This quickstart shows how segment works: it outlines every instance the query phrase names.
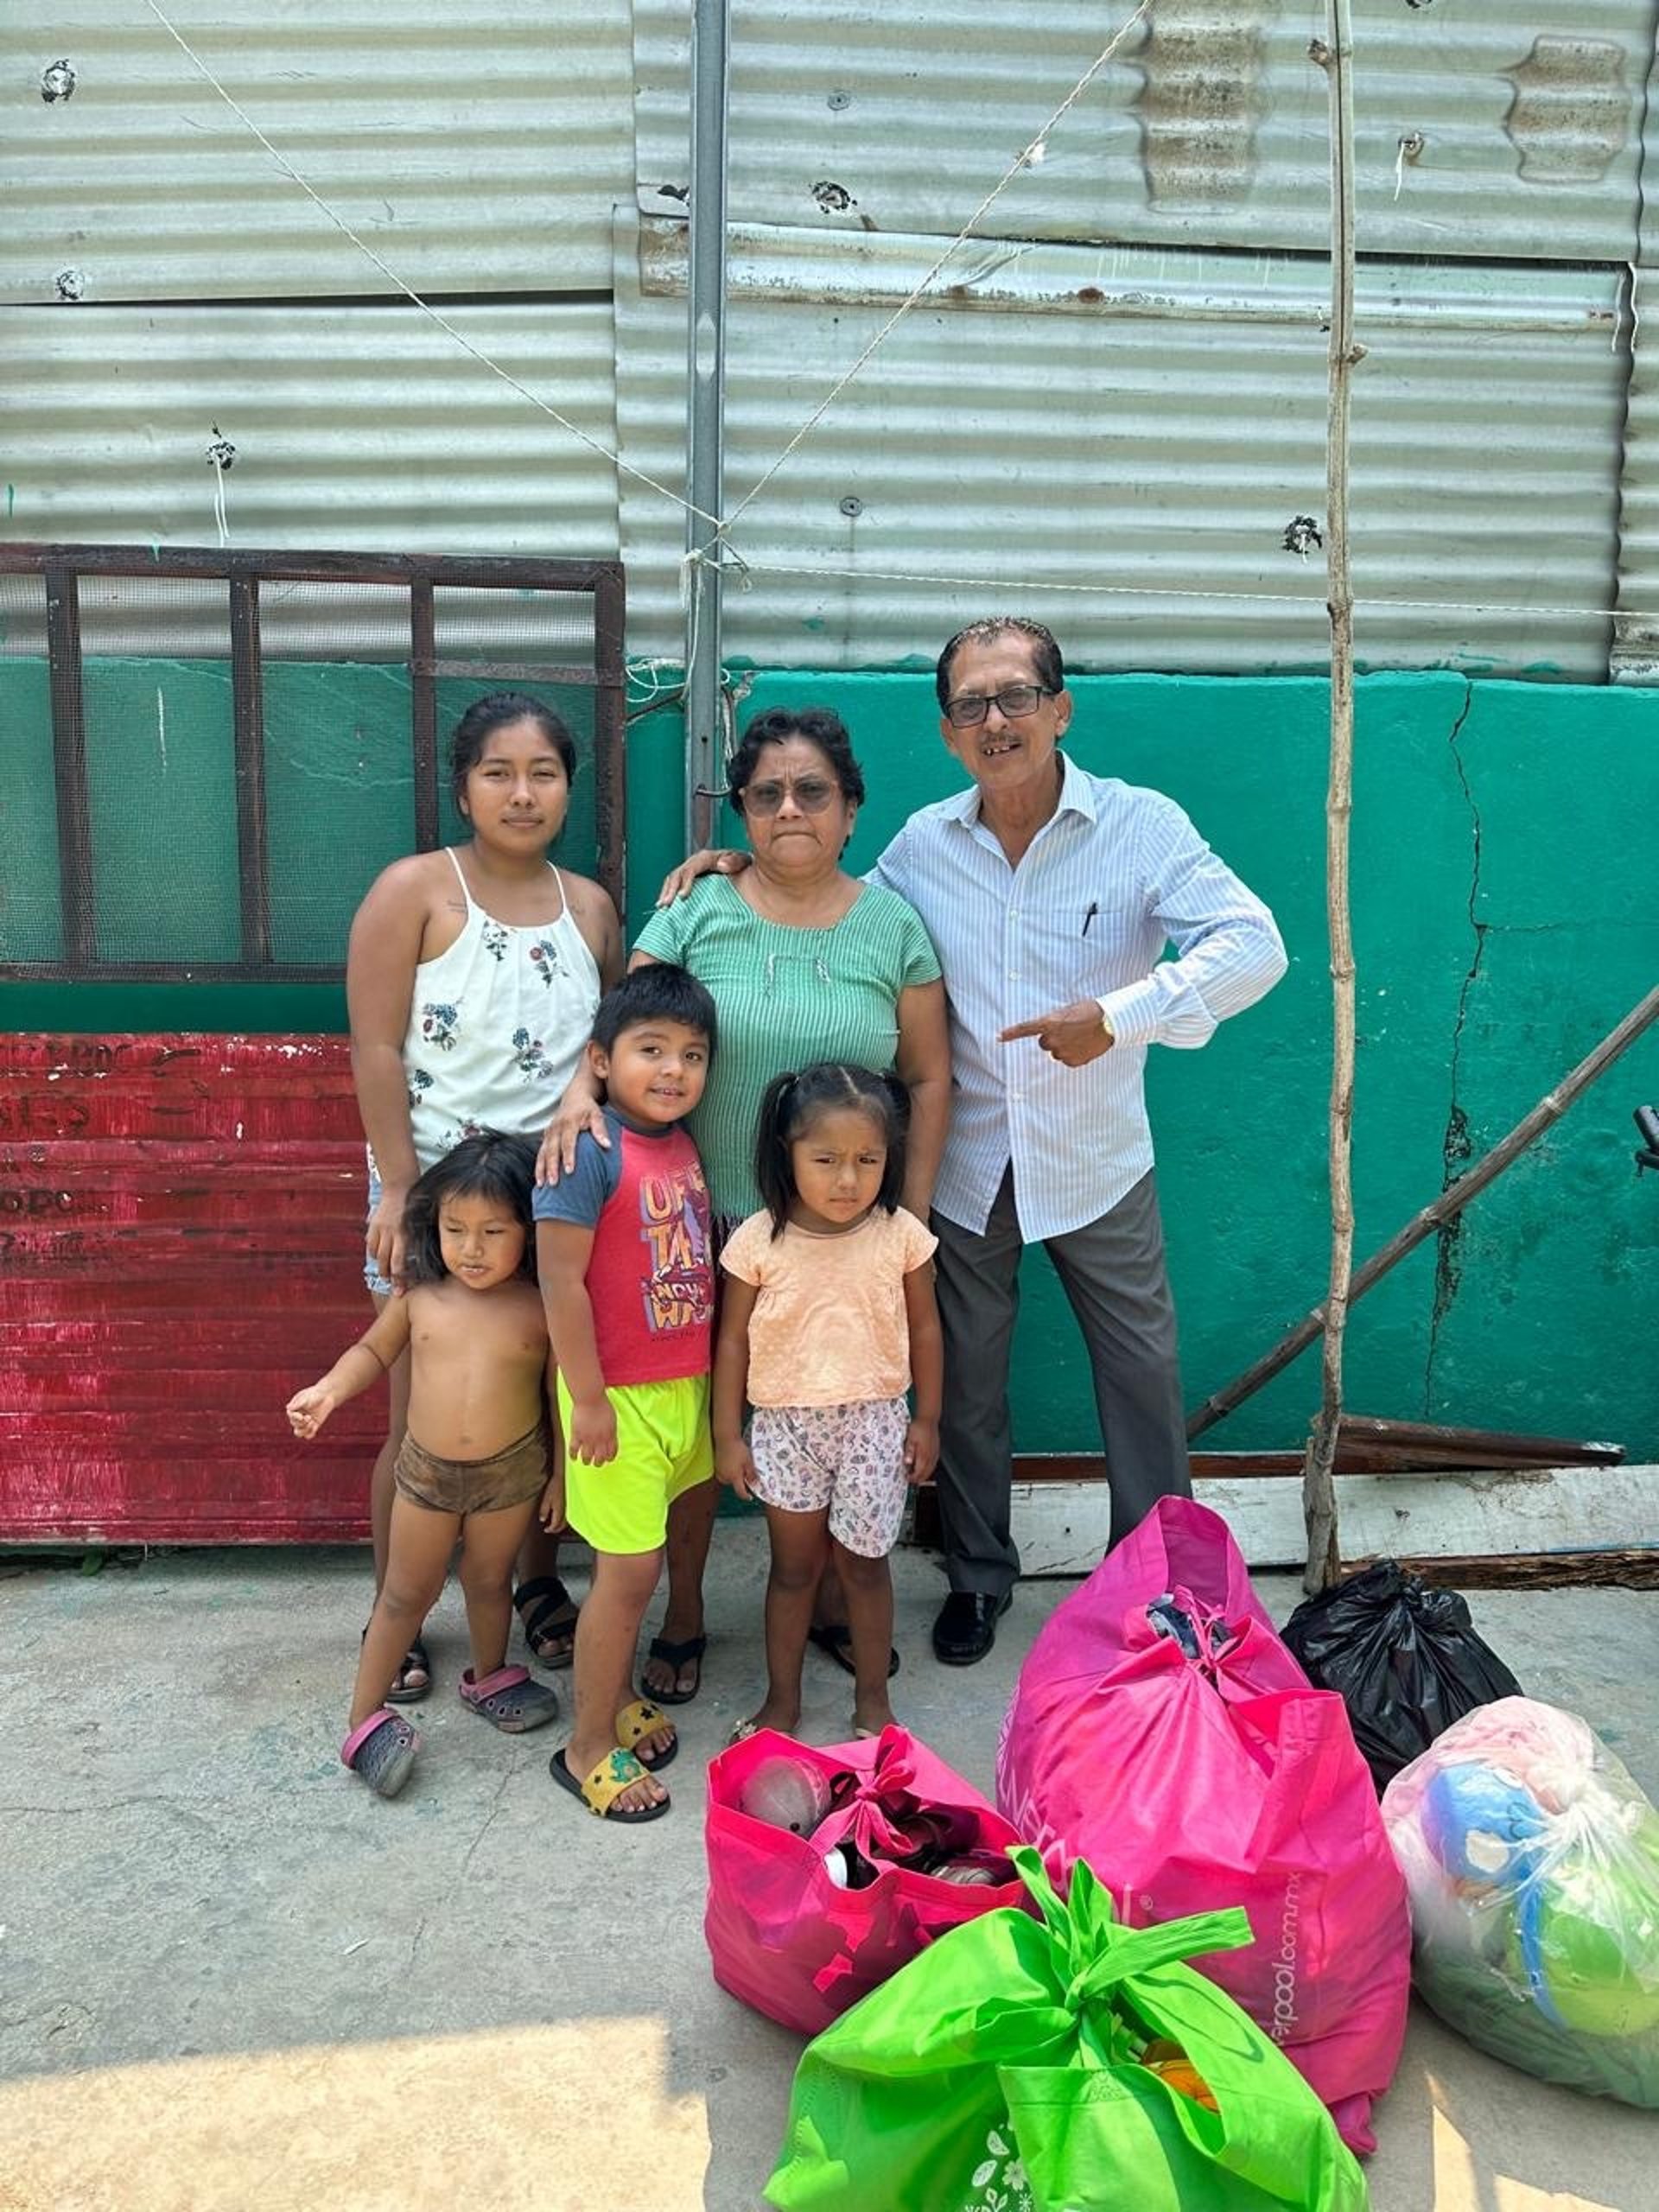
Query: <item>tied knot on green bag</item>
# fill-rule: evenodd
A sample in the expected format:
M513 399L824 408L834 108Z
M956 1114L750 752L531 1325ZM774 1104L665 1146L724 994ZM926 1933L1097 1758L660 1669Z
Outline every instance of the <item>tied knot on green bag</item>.
M1008 1854L1071 1970L1066 1981L1064 2001L1067 2009L1077 2014L1128 1980L1160 1965L1219 1950L1240 1949L1251 1943L1252 1933L1247 1914L1238 1906L1185 1917L1137 1930L1120 1923L1109 1896L1084 1860L1073 1864L1068 1902L1060 1900L1035 1849L1020 1845Z

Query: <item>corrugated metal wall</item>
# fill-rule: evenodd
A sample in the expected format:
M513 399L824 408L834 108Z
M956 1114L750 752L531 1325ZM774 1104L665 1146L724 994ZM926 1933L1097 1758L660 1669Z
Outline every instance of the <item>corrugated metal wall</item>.
M184 0L162 10L244 112L235 113L151 13L120 0L63 0L43 23L4 25L0 180L10 216L0 240L0 391L10 429L5 490L8 533L29 539L213 543L218 536L212 445L233 447L222 504L232 543L612 556L617 546L610 261L613 205L632 196L629 12L625 0L451 0L440 10L411 0L293 0L276 16L253 16L238 0ZM357 233L356 245L289 173L284 162ZM442 324L400 294L393 278L437 302Z
M1277 669L1317 665L1325 651L1322 574L1281 549L1291 516L1322 513L1328 179L1325 79L1307 49L1326 24L1324 0L1160 0L929 288L942 302L912 309L731 533L753 581L727 597L729 655L818 665L886 662L918 650L991 601L1051 613L1078 660L1100 668ZM1618 574L1622 443L1632 337L1629 311L1654 0L1579 0L1568 28L1537 0L1355 0L1360 338L1353 420L1357 646L1363 662L1605 679L1616 591L1659 607L1653 556ZM730 212L734 221L728 510L742 499L1054 111L1132 9L990 0L965 23L946 0L890 9L758 0L735 10ZM667 481L679 470L677 332L684 257L660 225L677 213L686 173L687 10L665 0L635 0L640 239L618 247L619 416L626 448ZM672 633L680 522L658 500L625 486L621 512L637 624L658 651Z
M1132 248L995 246L964 254L949 308L912 311L826 419L741 518L734 539L753 581L727 595L728 653L766 664L837 665L899 661L992 604L1021 603L1049 614L1080 658L1100 668L1312 669L1327 652L1324 564L1284 550L1288 518L1323 512L1326 398L1323 267L1313 261ZM1619 288L1611 272L1367 263L1359 289L1364 404L1356 406L1352 508L1360 654L1370 663L1491 662L1598 680L1605 671L1624 369L1613 346ZM740 499L816 403L826 355L853 358L928 269L935 242L753 229L734 239L727 445L729 493ZM627 451L661 479L676 472L684 413L673 339L683 322L683 231L645 218L636 257L627 239L618 262L619 413ZM658 499L625 485L622 512L635 633L671 637L679 518Z
M0 182L9 215L0 242L0 297L34 302L295 297L386 294L395 288L261 146L254 125L322 200L417 292L605 290L609 285L609 206L629 186L632 134L626 0L289 0L268 13L238 0L165 0L162 11L245 112L239 118L141 0L54 0L41 10L10 9L3 35L5 113Z
M1357 214L1366 251L1468 257L1628 258L1633 250L1640 118L1654 18L1649 0L1354 0ZM734 10L732 219L952 236L1135 9L1133 0L915 0L885 7L831 0L737 0ZM1323 253L1329 235L1325 81L1307 48L1327 29L1325 0L1158 0L982 226L988 237L1220 245ZM685 183L688 8L678 0L634 0L641 207L677 213L660 185ZM1421 140L1400 164L1401 138Z
M475 346L588 436L671 487L683 476L686 0L458 0L442 10L302 1L257 22L226 0L181 0L172 18L244 112L228 107L149 10L122 0L62 0L45 23L4 27L0 176L13 215L0 242L9 530L22 537L212 542L216 435L236 446L224 510L232 542L610 554L630 563L632 651L671 658L679 645L682 515L464 351ZM902 660L990 596L1050 610L1083 664L1208 669L1309 667L1324 651L1320 575L1281 544L1290 518L1323 509L1325 82L1306 55L1323 0L1158 0L944 271L732 531L751 581L728 595L730 656L824 666ZM1355 0L1362 364L1353 404L1359 652L1368 662L1605 678L1619 607L1618 673L1646 673L1659 644L1654 389L1629 308L1631 264L1652 250L1637 217L1657 0L1576 0L1567 25L1541 0ZM1131 2L987 0L965 24L955 1L734 0L731 158L734 249L728 505L744 497L1131 13ZM438 297L449 332L397 295L393 278ZM330 203L384 267L330 221L283 163Z
M602 453L577 441L412 307L291 301L277 305L234 303L0 310L10 362L0 372L11 436L6 467L14 535L36 539L207 544L216 542L214 447L222 436L235 450L223 479L223 505L232 543L259 547L314 545L582 557L615 551L615 474ZM511 305L445 304L445 321L531 391L546 397L605 450L614 445L612 314L608 300L551 298Z

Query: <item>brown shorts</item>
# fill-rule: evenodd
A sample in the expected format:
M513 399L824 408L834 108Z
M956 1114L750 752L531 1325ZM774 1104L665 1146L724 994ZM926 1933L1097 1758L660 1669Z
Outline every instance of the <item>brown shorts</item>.
M459 1516L517 1508L539 1497L549 1476L548 1437L545 1427L539 1424L518 1440L486 1459L458 1461L431 1452L406 1433L396 1463L394 1478L397 1492L423 1507Z

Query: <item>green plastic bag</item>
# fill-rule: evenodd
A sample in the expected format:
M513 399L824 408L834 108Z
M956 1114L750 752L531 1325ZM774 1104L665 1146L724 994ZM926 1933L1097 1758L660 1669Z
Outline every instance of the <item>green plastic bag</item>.
M1001 1909L946 1934L809 2044L796 2076L784 2145L765 2196L780 2212L1363 2212L1370 2197L1359 2168L1311 2087L1230 1999L1181 1961L1251 1941L1247 1916L1236 1908L1136 1930L1123 1928L1087 1864L1074 1866L1068 1904L1059 1901L1035 1852L1023 1847L1010 1853L1043 1916ZM1153 2069L1160 2044L1179 2046L1216 2108Z

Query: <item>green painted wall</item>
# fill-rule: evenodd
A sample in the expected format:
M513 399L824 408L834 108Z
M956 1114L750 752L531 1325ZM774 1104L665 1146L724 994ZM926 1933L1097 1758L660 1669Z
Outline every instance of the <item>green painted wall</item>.
M1659 976L1659 725L1648 692L1510 683L1439 674L1365 677L1359 684L1352 874L1361 1031L1355 1136L1358 1256L1379 1244L1440 1190L1445 1168L1485 1151L1618 1020ZM1327 698L1318 679L1078 678L1071 749L1085 766L1166 790L1277 912L1293 960L1285 982L1199 1054L1154 1052L1149 1087L1190 1397L1194 1402L1251 1360L1322 1294L1327 1262L1324 1192L1329 1013L1322 880ZM1659 1179L1635 1179L1630 1108L1659 1095L1659 1036L1649 1035L1477 1205L1444 1251L1427 1244L1354 1311L1347 1397L1357 1411L1616 1438L1642 1459L1659 1459ZM131 663L105 672L99 727L126 733L99 767L100 924L150 927L202 957L219 947L235 911L223 687L197 666ZM273 860L290 943L336 944L369 877L407 843L404 698L395 671L289 669L269 721ZM849 721L872 791L849 858L867 863L908 810L955 787L925 675L762 672L744 707L824 700ZM337 989L86 988L0 986L0 1022L10 1028L335 1028L343 1018ZM16 663L0 675L0 765L18 802L0 816L1 957L42 943L56 903L50 791L39 673ZM1018 1440L1032 1451L1089 1447L1093 1421L1069 1318L1041 1256L1033 1255L1019 1350ZM637 722L630 737L630 922L637 927L663 871L679 856L679 726L667 712ZM1318 1394L1311 1354L1211 1435L1219 1447L1300 1443ZM565 845L575 865L591 861L591 809L579 806ZM160 772L155 694L167 696L168 772Z
M232 693L224 661L87 658L83 683L99 951L105 960L234 962L239 952ZM338 961L357 902L377 872L411 847L413 804L408 673L398 665L303 664L268 659L264 677L272 957L292 964ZM0 764L16 803L0 810L0 882L9 888L0 915L0 960L61 958L51 745L44 672L38 662L0 660ZM206 996L192 995L203 1027L284 1027L301 1009L319 1027L344 1023L338 991L216 995L210 1021ZM583 688L542 689L571 727L581 756L591 754L593 695ZM594 849L594 782L579 772L566 836L575 852ZM446 734L480 687L476 682L447 678L437 683L439 729ZM149 1023L149 1006L174 1003L148 994L113 1004L124 1028ZM442 834L460 834L443 777ZM6 1026L25 1026L6 1001Z

